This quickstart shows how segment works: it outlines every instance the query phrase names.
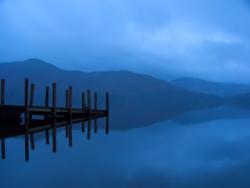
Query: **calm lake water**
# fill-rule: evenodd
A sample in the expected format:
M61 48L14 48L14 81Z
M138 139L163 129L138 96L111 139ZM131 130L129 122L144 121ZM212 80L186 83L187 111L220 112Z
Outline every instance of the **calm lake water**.
M183 115L148 127L123 131L112 131L107 137L102 129L97 135L93 135L90 141L86 141L86 135L82 135L81 131L74 130L74 144L73 148L67 147L67 141L64 136L64 132L58 133L58 142L59 146L57 155L51 152L51 146L45 145L45 140L36 141L36 150L31 152L31 160L28 164L24 162L24 143L22 139L9 139L7 142L7 160L0 162L0 188L25 187L48 188L57 187L65 188L69 187L76 188L81 187L92 188L103 187L108 188L143 187L147 188L178 187L190 187L195 188L218 187L250 187L250 111L235 109L221 107L221 108L192 112Z

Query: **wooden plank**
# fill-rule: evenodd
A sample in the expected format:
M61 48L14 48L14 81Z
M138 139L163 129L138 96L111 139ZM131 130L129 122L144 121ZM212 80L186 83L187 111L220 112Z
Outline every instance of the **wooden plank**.
M51 111L54 109L52 107L46 108L47 107L37 106L32 106L34 107L29 107L29 112L33 114L34 115L49 115L47 116L51 115ZM0 105L0 111L8 110L10 111L14 111L18 113L25 113L25 106L13 105ZM83 115L88 113L88 110L83 111L82 108L72 108L72 113L75 114ZM57 114L64 114L62 115L68 114L68 109L64 108L56 108L57 112ZM106 110L98 110L95 112L96 111L91 111L92 115L93 114L97 113L102 112L100 113L105 112L106 114Z
M44 131L46 129L53 129L53 121L49 120L48 119L47 123L43 124L37 126L33 125L29 127L29 132L32 133L36 133ZM25 129L23 128L19 128L14 130L6 132L2 132L1 131L0 136L7 138L13 137L20 136L25 134ZM78 118L72 119L72 125L74 124L78 125L77 124L85 120L88 121L88 120L87 116L86 118ZM66 120L58 121L57 124L57 128L64 127L65 127L66 124L68 124L68 119L64 119ZM103 114L96 115L91 117L92 120L106 117L106 113L101 113Z
M35 115L51 115L51 113L52 107L48 107L38 106L34 106L29 108L29 112ZM8 109L9 110L13 110L17 112L24 113L25 111L25 106L17 105L0 105L0 110L4 110ZM57 114L63 113L62 114L68 113L68 109L59 107L58 109L57 107ZM83 112L82 108L72 108L72 113L77 113L82 114ZM100 111L106 111L104 110L97 110ZM84 112L87 113L87 110Z

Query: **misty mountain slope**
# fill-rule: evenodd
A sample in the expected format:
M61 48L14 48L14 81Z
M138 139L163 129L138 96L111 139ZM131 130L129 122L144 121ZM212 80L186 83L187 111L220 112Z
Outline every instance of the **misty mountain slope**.
M237 106L241 108L243 108L250 109L250 93L245 93L247 94L242 94L234 96L230 98L228 103L231 103L231 105Z
M35 104L43 104L46 86L51 85L53 81L57 81L58 91L58 105L63 106L65 102L65 90L69 85L73 85L73 103L75 107L80 106L81 92L90 89L98 92L100 96L99 107L103 107L104 95L106 91L110 92L111 102L111 122L112 128L125 129L145 126L168 118L189 110L214 107L223 103L223 99L217 96L191 92L179 87L175 86L168 82L156 79L150 76L134 73L127 71L120 71L98 72L89 73L77 71L66 71L58 68L52 65L36 59L32 59L27 61L10 63L4 63L0 64L0 77L6 79L6 91L7 103L12 104L17 103L22 105L24 96L24 80L27 76L35 85Z
M199 92L208 94L212 94L222 96L231 96L246 93L250 92L250 85L245 84L227 83L223 83L208 81L200 79L188 77L183 77L185 78L174 79L176 80L171 81L171 83L177 86L187 89L191 91Z

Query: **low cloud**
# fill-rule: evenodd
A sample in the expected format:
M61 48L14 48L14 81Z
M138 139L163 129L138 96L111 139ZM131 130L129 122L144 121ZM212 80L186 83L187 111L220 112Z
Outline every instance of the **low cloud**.
M1 25L0 36L0 51L0 61L7 61L27 59L33 57L40 58L62 67L85 70L106 70L127 69L142 72L159 76L163 78L169 72L176 73L176 76L195 76L217 80L248 82L245 78L249 75L250 29L250 11L244 1L228 1L224 0L220 1L210 0L203 1L195 0L181 0L174 1L170 0L144 1L121 0L117 1L113 0L103 1L97 0L93 1L87 0L82 1L76 0L70 1L26 0L28 1L10 0L0 5L0 21ZM244 77L238 78L236 74L232 74L227 68L237 63L237 69Z

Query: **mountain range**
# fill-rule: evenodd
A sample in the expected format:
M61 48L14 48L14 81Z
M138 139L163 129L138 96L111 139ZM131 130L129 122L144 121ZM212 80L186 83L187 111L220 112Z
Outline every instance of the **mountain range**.
M220 96L231 96L243 94L248 93L250 93L250 84L229 83L225 83L209 81L196 78L188 77L182 77L184 78L179 78L171 81L171 83L175 85L191 91L199 92L208 94L212 94Z
M103 109L104 92L110 92L111 102L110 106L111 126L114 129L127 129L146 126L178 115L188 111L204 109L232 103L228 102L228 98L222 96L215 92L207 92L189 87L186 83L185 87L177 80L169 82L157 79L151 76L125 71L88 72L76 71L69 71L61 69L53 65L37 59L32 59L25 61L6 63L0 63L0 78L6 78L6 99L8 104L22 104L24 96L24 79L29 78L35 85L35 104L40 105L44 104L45 87L53 82L57 82L58 88L58 102L60 106L64 106L65 90L70 84L73 88L73 103L76 108L81 104L81 92L89 89L98 92L100 98L98 106ZM240 95L236 99L241 100Z

